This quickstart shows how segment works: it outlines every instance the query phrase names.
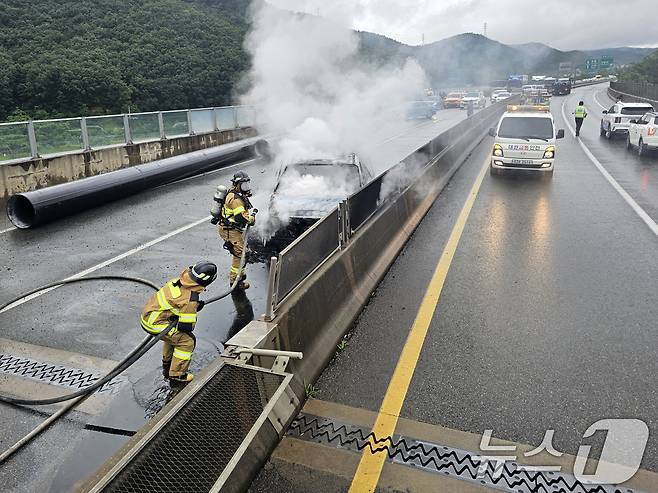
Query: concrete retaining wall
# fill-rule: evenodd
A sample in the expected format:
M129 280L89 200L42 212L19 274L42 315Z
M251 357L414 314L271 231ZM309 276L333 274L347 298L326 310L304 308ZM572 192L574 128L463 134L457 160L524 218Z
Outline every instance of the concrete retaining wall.
M0 165L0 207L4 208L5 203L11 195L47 187L149 162L216 146L256 135L254 128L243 128L210 133L121 146L31 160L16 164Z

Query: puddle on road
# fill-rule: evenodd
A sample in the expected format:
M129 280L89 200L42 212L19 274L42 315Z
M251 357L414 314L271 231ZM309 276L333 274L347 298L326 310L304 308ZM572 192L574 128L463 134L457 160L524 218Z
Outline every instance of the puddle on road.
M68 456L58 469L49 491L53 493L59 493L76 489L124 444L130 437L125 433L137 430L153 417L179 392L180 388L174 388L163 378L160 360L160 348L154 348L149 354L130 369L126 379L130 382L121 387L106 411L102 415L88 418L88 423L93 426L102 427L109 431L115 430L115 434L104 432L85 430L81 431L83 435L81 442ZM190 370L196 374L217 357L223 349L224 343L254 319L254 308L247 292L234 293L224 301L208 305L201 313L195 332L197 343Z

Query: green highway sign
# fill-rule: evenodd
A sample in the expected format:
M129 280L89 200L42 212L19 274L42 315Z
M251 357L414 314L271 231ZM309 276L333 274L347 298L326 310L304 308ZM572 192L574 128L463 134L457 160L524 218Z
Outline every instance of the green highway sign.
M609 69L613 67L614 61L613 57L607 56L603 56L599 59L589 59L585 60L585 70L591 72L595 72L601 69Z
M609 56L602 56L599 62L599 67L603 69L607 69L612 67L614 62L613 58Z

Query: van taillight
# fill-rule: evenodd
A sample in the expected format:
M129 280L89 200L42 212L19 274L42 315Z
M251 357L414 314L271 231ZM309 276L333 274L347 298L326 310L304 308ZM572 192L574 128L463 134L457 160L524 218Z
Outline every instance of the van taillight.
M621 117L616 117L615 119L615 123L621 123L622 120Z

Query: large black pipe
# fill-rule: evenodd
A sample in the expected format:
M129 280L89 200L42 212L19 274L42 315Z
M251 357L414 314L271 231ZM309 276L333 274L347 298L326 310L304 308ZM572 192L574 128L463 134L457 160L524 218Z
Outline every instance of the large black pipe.
M216 169L226 165L269 153L268 142L260 138L249 138L232 143L156 161L42 189L14 195L9 200L7 206L7 215L15 226L22 229L29 228L119 199L158 186Z

